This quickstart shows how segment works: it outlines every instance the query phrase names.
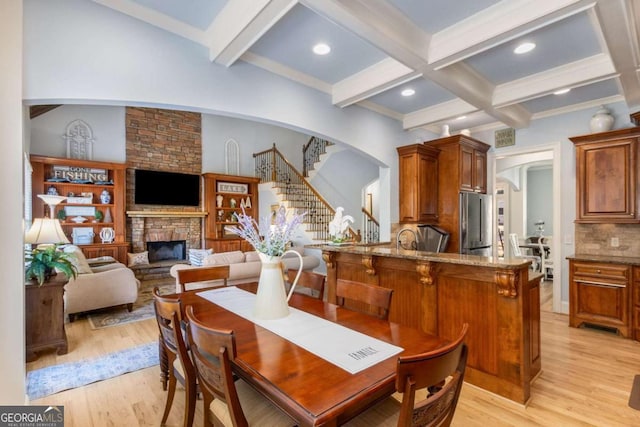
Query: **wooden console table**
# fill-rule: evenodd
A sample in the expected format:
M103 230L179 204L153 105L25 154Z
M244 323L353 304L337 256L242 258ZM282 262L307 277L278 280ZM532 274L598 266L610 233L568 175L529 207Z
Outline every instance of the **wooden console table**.
M64 304L63 300L64 286L69 280L63 273L59 273L48 281L39 286L36 281L27 281L25 293L25 305L26 323L25 327L26 337L26 361L31 362L38 358L37 351L52 347L57 348L57 355L67 354L68 348L68 343L64 325Z

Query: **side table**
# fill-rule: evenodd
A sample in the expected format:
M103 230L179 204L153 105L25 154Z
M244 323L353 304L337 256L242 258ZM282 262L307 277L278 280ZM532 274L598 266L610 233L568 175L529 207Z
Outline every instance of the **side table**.
M34 280L26 282L25 295L25 311L26 323L25 327L26 337L26 361L31 362L38 358L36 351L52 347L57 348L57 354L62 355L68 353L68 343L64 323L64 304L63 300L64 286L68 281L66 275L59 273L40 286Z

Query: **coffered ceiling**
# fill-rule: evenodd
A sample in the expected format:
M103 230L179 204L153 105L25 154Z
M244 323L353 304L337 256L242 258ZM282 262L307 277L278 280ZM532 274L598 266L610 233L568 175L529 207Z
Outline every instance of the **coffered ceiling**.
M231 70L237 61L244 61L326 93L337 108L350 108L355 103L401 121L405 130L421 127L437 132L446 123L454 131L465 128L478 129L505 126L523 129L534 119L624 100L632 111L640 109L640 89L638 31L640 0L268 0L92 0L98 3L205 46L210 60ZM311 48L322 41L332 49L327 55L315 55ZM535 43L533 51L518 55L513 50L523 42ZM416 92L411 96L400 95L406 88ZM553 94L562 89L571 89L566 94Z

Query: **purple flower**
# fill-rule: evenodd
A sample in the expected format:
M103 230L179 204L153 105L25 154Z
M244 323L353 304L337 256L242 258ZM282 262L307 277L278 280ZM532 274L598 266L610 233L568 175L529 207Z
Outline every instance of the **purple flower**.
M297 228L301 223L306 212L301 214L294 214L289 222L287 222L286 213L286 207L280 206L276 213L274 224L270 224L269 217L263 217L259 224L242 209L242 214L237 215L239 225L226 227L226 230L241 237L251 244L254 248L257 251L270 256L281 256L286 250L288 244Z

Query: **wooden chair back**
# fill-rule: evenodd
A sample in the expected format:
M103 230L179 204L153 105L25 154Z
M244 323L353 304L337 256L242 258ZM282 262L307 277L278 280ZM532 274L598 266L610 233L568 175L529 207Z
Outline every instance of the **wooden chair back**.
M177 270L177 277L180 288L180 292L185 292L187 283L191 283L215 280L223 280L223 285L219 286L226 286L230 271L229 265L223 265L219 266L211 266Z
M298 282L295 289L297 289L301 287L310 289L312 296L322 300L324 296L324 290L326 278L324 275L310 271L303 270L300 275ZM293 269L289 269L287 273L287 280L289 284L293 284L293 283L299 270Z
M247 420L242 409L233 378L231 362L236 356L235 333L231 330L219 330L207 327L198 320L194 313L193 306L189 306L185 309L188 322L188 331L187 335L202 393L206 415L213 399L220 399L226 403L228 408L230 417L234 426L248 426Z
M397 365L396 390L403 394L397 427L422 426L449 426L454 414L462 385L465 372L468 351L464 340L469 325L465 323L459 336L451 343L436 350L421 354L409 356L399 357ZM429 393L426 399L415 402L416 390L427 389Z
M169 380L169 389L162 421L162 425L166 420L171 408L176 386L176 380L180 381L184 386L187 394L186 398L184 426L192 426L195 411L196 391L196 372L190 357L183 333L183 324L181 312L181 303L179 299L168 299L160 295L159 290L156 286L153 291L155 313L160 335L160 343L164 351L164 357L166 357L165 371L161 375ZM174 363L177 359L183 369L176 371L174 367Z
M337 304L346 308L358 311L386 320L388 317L392 293L393 290L350 280L338 279L336 289Z

